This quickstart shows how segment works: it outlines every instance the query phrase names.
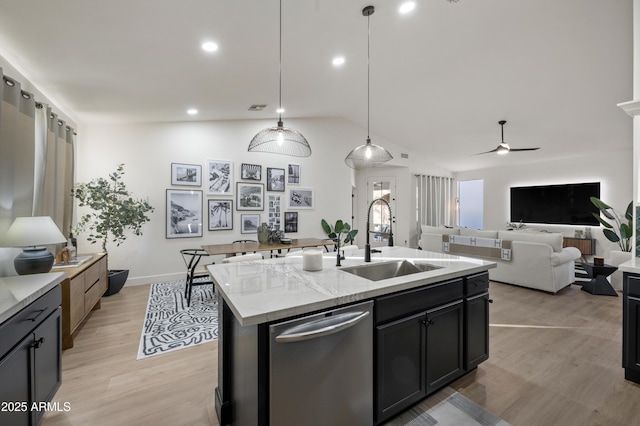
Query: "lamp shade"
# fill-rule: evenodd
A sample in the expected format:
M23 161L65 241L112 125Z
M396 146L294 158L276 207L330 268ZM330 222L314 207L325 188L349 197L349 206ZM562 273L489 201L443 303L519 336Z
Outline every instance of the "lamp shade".
M311 155L311 149L309 144L305 137L298 131L290 128L284 127L281 120L276 127L269 127L262 130L254 136L250 143L248 150L250 152L266 152L286 155L300 157L307 157Z
M379 166L384 164L393 158L391 154L383 147L372 143L368 137L366 144L356 147L349 153L345 159L345 163L350 167L357 170Z
M62 243L66 242L66 239L57 226L49 216L38 216L34 217L17 217L7 231L1 242L3 247L32 247L39 246Z

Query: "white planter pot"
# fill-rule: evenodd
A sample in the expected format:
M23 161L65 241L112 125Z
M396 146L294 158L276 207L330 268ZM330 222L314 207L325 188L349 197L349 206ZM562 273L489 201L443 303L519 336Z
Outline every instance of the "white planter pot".
M604 263L614 266L618 266L623 263L631 259L631 252L627 252L616 250L611 250L609 259ZM618 270L608 277L613 288L618 291L622 291L623 275L622 271Z

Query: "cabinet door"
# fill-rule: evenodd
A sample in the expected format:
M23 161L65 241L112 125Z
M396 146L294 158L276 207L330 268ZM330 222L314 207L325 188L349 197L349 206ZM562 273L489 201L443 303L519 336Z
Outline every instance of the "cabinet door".
M426 319L426 367L427 393L434 392L463 373L463 301L461 300L427 311Z
M422 313L376 327L376 419L378 423L400 412L426 395L424 363L425 351L425 315Z
M72 279L70 283L69 302L69 308L70 328L71 334L76 329L84 317L85 313L85 308L84 304L85 298L85 276L84 272Z
M627 326L625 332L627 340L626 345L626 352L623 358L625 366L623 367L640 372L640 352L638 346L640 342L638 335L640 331L640 298L632 297L627 297L626 305L627 311Z
M34 402L50 402L61 383L61 309L59 308L53 313L34 330L34 396ZM33 413L38 424L43 414L40 410Z
M465 304L466 313L465 318L465 334L466 338L465 361L465 368L468 372L482 362L488 359L489 355L489 296L487 292L473 297L467 298Z
M32 334L28 334L16 347L0 360L0 403L5 404L0 411L0 425L27 425L31 424L30 419L31 414L30 410L32 382L31 381L32 348L33 338Z

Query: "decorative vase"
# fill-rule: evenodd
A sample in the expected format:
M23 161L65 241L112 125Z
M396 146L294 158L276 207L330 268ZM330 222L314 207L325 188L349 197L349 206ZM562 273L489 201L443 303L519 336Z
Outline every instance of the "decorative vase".
M268 243L270 238L270 230L268 224L263 222L258 228L257 232L258 236L258 239L259 243L264 244Z

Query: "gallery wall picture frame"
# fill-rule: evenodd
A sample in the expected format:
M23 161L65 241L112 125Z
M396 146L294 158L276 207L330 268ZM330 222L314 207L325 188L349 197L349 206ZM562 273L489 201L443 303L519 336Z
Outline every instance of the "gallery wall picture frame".
M241 234L257 234L258 227L260 224L260 214L241 214Z
M298 231L298 212L285 212L284 215L284 229L285 233L297 233Z
M291 209L314 209L315 198L314 195L314 190L311 188L290 188L288 191L288 207Z
M267 168L267 191L280 192L285 192L285 169L279 168Z
M287 174L287 182L288 184L299 185L301 181L300 180L300 165L293 164L289 164L287 168L288 173Z
M233 195L233 162L225 160L206 159L206 175L207 195Z
M171 185L188 186L201 186L202 178L202 166L197 164L171 163Z
M268 194L268 219L267 224L273 229L282 229L282 214L283 210L282 201L282 196L279 194Z
M233 199L208 199L208 231L229 230L233 229Z
M202 190L188 190L166 189L166 238L181 238L202 237L202 198Z
M237 195L236 199L237 205L236 207L238 211L247 210L264 210L264 184L260 183L255 183L237 182Z
M241 166L241 179L246 180L262 181L262 166L254 164L242 163Z

